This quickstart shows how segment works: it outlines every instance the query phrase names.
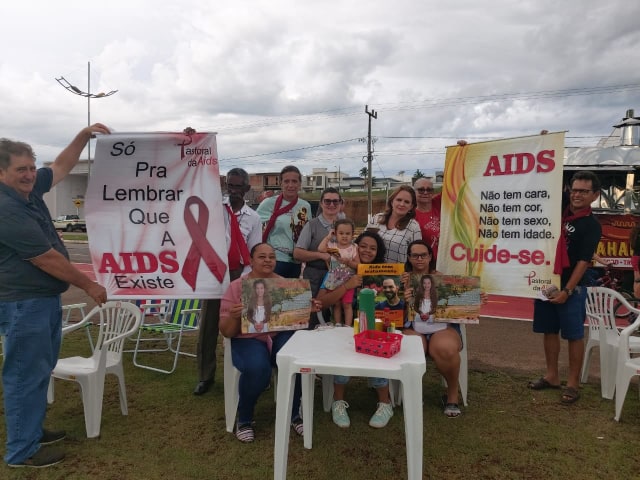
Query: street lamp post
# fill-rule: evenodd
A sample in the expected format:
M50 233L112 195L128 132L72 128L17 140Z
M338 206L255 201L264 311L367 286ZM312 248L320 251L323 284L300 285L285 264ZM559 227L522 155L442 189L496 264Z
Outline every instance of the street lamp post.
M341 172L339 164L337 167L338 171L338 192L340 192L341 188Z
M92 98L102 98L110 96L116 93L119 90L113 90L106 93L102 92L95 94L91 93L90 81L91 77L90 66L90 61L87 64L87 84L88 82L87 92L83 92L77 87L69 82L62 76L60 78L56 78L56 81L67 90L72 93L87 98L87 112L88 126L91 126L90 103ZM88 171L88 176L90 176L91 164L91 141L87 142L88 154L87 165Z

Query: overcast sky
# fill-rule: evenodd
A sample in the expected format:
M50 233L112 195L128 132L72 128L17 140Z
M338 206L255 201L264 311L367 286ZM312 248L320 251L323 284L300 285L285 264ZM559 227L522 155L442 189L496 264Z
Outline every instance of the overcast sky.
M51 160L87 122L87 100L63 89L54 79L62 76L82 90L87 91L87 62L91 61L91 93L119 90L114 96L91 101L91 118L119 131L180 131L185 127L217 132L221 174L238 165L251 172L278 171L287 164L295 164L305 173L318 166L355 175L364 164L368 117L364 105L377 112L371 132L376 139L373 168L375 177L422 171L428 174L443 167L445 147L464 137L470 141L534 134L544 128L551 131L568 130L567 145L592 146L632 107L640 114L640 2L633 0L521 0L459 0L455 2L406 0L241 1L236 2L117 0L108 2L2 1L0 37L0 136L31 142L40 161Z

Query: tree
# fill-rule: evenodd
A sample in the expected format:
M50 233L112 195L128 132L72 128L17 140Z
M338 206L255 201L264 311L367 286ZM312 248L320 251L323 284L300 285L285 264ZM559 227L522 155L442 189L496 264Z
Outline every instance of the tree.
M427 176L419 169L417 169L413 175L412 177L412 181L413 183L420 178L424 178Z
M359 171L359 175L362 177L366 179L368 175L368 168L366 167L362 167Z

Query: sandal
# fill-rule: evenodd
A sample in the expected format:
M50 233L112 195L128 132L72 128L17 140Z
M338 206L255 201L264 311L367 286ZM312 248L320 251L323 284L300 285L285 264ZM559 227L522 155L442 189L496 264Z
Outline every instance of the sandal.
M445 393L441 397L441 401L444 408L444 415L450 418L455 418L461 415L462 413L457 403L448 403L448 397Z
M297 435L302 436L303 436L304 433L303 420L299 417L291 421L291 426Z
M455 418L461 415L462 413L460 409L458 404L454 403L448 403L445 405L444 412L445 416L449 417L450 418Z
M237 425L235 435L238 440L244 443L249 443L253 442L255 438L255 434L251 423L246 423Z
M581 397L577 388L571 387L566 387L562 393L561 399L561 403L565 405L569 405L574 403Z
M556 389L560 389L560 385L554 385L547 381L544 377L540 377L538 380L534 381L530 381L528 384L528 388L534 390Z

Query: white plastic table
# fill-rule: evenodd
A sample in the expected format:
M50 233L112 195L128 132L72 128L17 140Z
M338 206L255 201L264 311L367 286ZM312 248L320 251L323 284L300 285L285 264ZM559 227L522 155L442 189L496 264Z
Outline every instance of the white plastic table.
M353 329L344 327L321 330L296 332L277 354L278 376L274 457L274 480L286 479L291 414L294 388L294 374L302 373L302 402L304 426L304 447L310 449L312 444L314 396L314 385L315 375L340 375L396 379L402 382L404 393L403 401L406 439L408 480L422 480L423 432L422 379L426 369L426 360L420 336L403 336L400 353L390 358L378 357L355 352Z

